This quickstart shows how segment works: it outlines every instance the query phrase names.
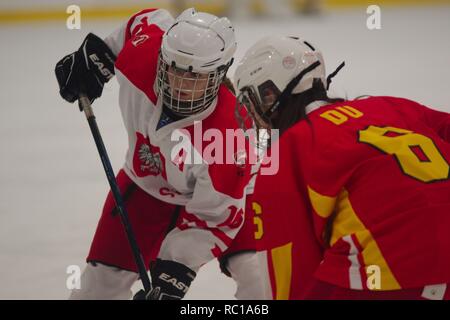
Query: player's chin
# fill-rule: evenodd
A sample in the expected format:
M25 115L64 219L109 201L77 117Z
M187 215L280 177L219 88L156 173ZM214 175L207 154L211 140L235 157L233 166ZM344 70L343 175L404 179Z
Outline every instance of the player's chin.
M195 102L199 101L203 99L203 96L195 97L194 95L194 97L190 95L186 95L188 96L180 97L179 101L182 102Z
M188 103L192 102L192 99L188 98L181 98L181 97L177 100L181 103Z
M174 94L175 97L177 97L177 100L181 102L189 102L193 100L193 98L192 94L179 92L176 91Z

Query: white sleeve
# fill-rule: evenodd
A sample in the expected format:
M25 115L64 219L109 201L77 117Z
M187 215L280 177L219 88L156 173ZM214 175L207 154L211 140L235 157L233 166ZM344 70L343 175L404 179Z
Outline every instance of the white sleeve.
M119 54L123 47L125 40L125 34L127 26L127 23L125 23L114 31L114 32L107 36L104 40L105 42L112 51L116 56Z

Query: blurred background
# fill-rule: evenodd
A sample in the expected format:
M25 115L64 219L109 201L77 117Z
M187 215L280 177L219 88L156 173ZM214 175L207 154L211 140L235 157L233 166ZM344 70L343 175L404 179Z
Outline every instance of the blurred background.
M154 1L86 0L82 1L60 0L0 0L0 295L0 299L66 299L69 294L66 284L69 265L82 267L109 187L86 121L77 106L66 103L59 96L53 68L59 59L78 48L86 34L92 32L104 38L135 12L151 7L167 7L175 16L187 6L228 17L234 22L238 42L237 61L254 41L266 34L283 34L302 37L323 52L328 73L333 71L343 60L347 64L334 80L331 88L332 94L352 98L363 94L400 96L412 99L435 109L450 112L450 1L362 0L275 0ZM97 120L115 171L122 166L127 146L126 134L117 104L118 86L114 80L108 83L101 98L94 103ZM187 295L187 299L233 299L235 284L219 272L217 262L213 261L202 269ZM67 10L70 5L79 6L81 17L79 29L69 29L67 23L74 11ZM237 63L228 71L231 79ZM379 10L378 15L369 5L377 5Z

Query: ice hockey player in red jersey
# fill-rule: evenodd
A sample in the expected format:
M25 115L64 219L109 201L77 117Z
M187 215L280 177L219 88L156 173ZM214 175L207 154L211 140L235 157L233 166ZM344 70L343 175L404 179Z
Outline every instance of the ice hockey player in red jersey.
M249 148L235 143L210 149L211 132L225 137L228 130L238 129L234 116L235 97L225 85L227 71L232 62L236 44L233 27L228 19L188 9L175 19L166 10L148 9L135 15L123 26L103 40L92 34L88 35L78 51L63 58L57 65L55 70L62 98L73 103L84 90L92 101L101 96L103 85L115 75L120 85L119 104L128 135L129 147L124 165L117 178L137 241L152 278L152 291L147 295L148 299L182 299L200 267L209 261L220 256L229 249L243 223L245 202L244 190L250 179ZM120 220L116 213L113 197L109 193L93 240L81 280L81 288L72 291L71 299L126 299L131 297L131 287L138 278L137 270ZM230 260L229 271L241 289L240 298L258 298L256 286L243 288L241 284L259 276L254 272L256 263L251 253L235 255L234 263ZM215 161L219 155L226 158Z
M267 259L263 266L268 271L274 299L450 299L450 214L450 115L427 107L407 99L385 96L377 96L354 100L330 99L326 93L333 74L326 77L323 55L308 42L295 37L271 36L262 39L250 48L236 70L235 81L240 92L239 99L248 109L259 126L280 129L281 137L277 142L279 149L280 168L277 176L258 175L252 202L256 204L255 216L262 221L260 248L266 251Z

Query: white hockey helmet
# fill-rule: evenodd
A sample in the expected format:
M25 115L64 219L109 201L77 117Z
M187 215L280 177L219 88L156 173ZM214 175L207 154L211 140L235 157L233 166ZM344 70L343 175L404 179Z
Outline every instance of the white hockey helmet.
M163 37L158 66L157 87L158 94L162 97L164 104L177 115L186 116L194 114L207 108L216 98L220 85L233 61L233 56L237 46L234 33L234 29L227 17L219 18L209 13L197 12L193 7L186 10L177 17L174 23L166 32ZM172 87L175 82L180 88L185 84L185 88L175 90L170 86L169 75L172 79Z
M271 115L275 112L279 105L280 96L285 96L293 94L299 94L313 88L313 84L320 81L326 90L328 85L325 73L325 66L321 52L315 49L311 44L297 37L279 36L274 35L264 37L249 48L237 67L234 78L236 86L240 93L238 97L241 104L249 109L250 103L261 118L267 123L270 119Z

